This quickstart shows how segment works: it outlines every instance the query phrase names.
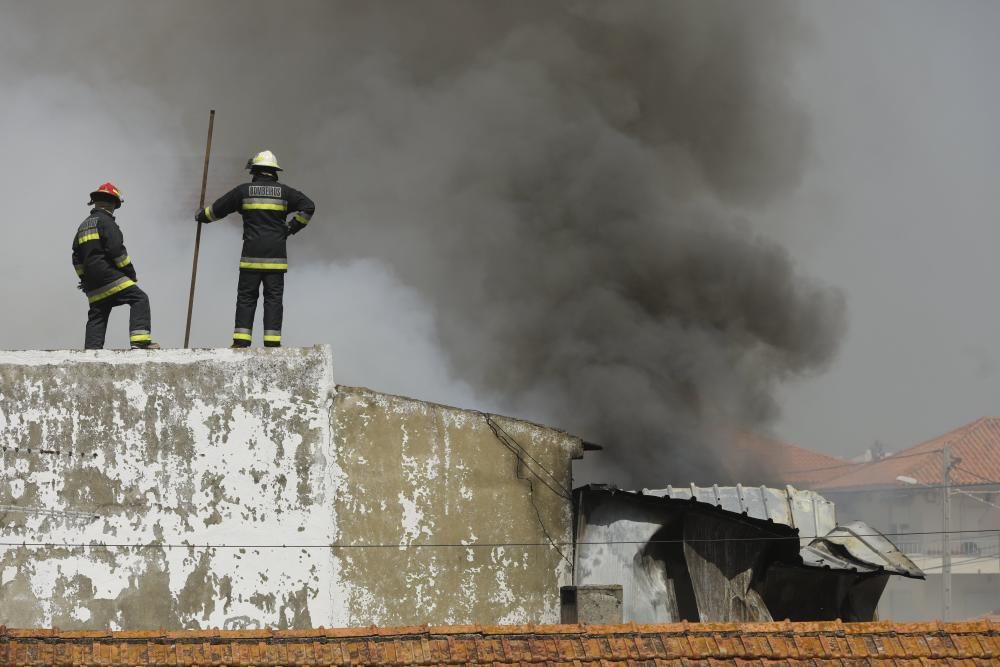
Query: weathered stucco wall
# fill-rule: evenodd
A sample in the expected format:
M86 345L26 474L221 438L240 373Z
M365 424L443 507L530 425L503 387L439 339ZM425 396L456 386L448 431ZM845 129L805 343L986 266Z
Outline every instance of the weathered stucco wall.
M344 482L335 502L339 541L346 545L409 545L405 548L372 548L344 549L338 562L342 580L353 582L347 602L351 624L405 624L426 618L446 623L494 622L498 623L559 622L559 586L570 582L572 550L571 458L582 455L580 440L556 431L524 422L341 386L337 394L335 440Z
M0 622L13 626L56 626L64 628L303 627L401 623L557 621L559 585L569 579L569 565L549 542L570 542L570 504L549 488L570 489L570 458L580 454L580 441L556 431L499 417L491 424L484 415L334 385L329 348L131 352L0 352ZM530 470L544 466L554 477L541 485ZM511 541L532 546L482 547Z

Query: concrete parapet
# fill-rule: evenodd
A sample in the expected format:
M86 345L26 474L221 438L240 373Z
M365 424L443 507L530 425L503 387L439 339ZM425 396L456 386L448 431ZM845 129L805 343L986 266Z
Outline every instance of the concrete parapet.
M583 452L578 438L527 423L334 384L329 347L268 350L167 350L155 352L0 352L0 617L10 626L57 626L63 628L298 628L379 624L554 622L559 618L558 589L569 578L571 553L570 460Z

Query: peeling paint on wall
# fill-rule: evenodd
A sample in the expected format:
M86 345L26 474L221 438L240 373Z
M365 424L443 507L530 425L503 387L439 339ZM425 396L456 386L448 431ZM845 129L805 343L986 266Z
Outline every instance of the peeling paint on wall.
M339 577L352 583L348 604L351 624L559 622L559 586L570 582L572 565L549 541L564 545L572 541L571 460L582 455L580 440L561 432L512 419L492 418L523 451L530 473L524 470L515 453L492 433L487 415L354 388L337 388L335 441L347 484L340 486L335 503L339 539L346 544L404 544L407 548L360 549L345 556L339 563ZM550 486L567 493L562 497L533 477L540 474Z
M569 581L570 565L550 544L571 541L571 504L530 479L514 452L496 438L481 414L334 384L329 347L305 349L130 352L0 352L0 505L16 505L19 511L0 511L0 541L19 546L0 546L0 616L7 625L82 628L308 627L398 623L557 622L559 585ZM558 431L498 417L495 421L566 490L571 487L570 460L581 455L579 440ZM533 546L481 548L476 545L504 543Z
M0 504L94 513L94 520L85 521L10 511L0 515L0 531L5 541L46 545L2 550L0 565L12 578L0 582L0 615L11 625L58 625L62 627L222 627L232 617L247 616L271 625L281 623L249 599L267 577L266 587L285 607L300 605L301 590L318 586L332 567L325 551L290 554L285 550L227 547L237 545L296 543L307 533L323 544L333 534L330 516L311 501L327 497L324 460L331 452L329 412L334 388L328 349L317 348L250 355L228 350L147 353L94 352L0 353L0 444L4 447ZM304 482L310 488L307 499L295 491ZM314 604L323 608L326 596L315 596ZM142 547L166 543L174 547Z

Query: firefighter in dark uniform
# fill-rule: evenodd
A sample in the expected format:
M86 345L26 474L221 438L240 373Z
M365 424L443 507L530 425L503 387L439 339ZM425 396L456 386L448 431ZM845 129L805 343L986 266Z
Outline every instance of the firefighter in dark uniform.
M91 195L89 204L94 206L88 218L79 226L72 244L73 265L80 280L78 286L86 295L90 304L85 339L85 349L103 349L108 319L113 308L122 305L130 305L130 346L134 349L158 349L159 345L152 342L150 305L146 293L138 287L136 270L123 242L123 235L113 214L124 202L117 186L109 182L101 185Z
M263 321L264 327L263 340L266 347L280 347L283 313L284 275L288 268L286 238L302 230L310 221L315 209L313 201L297 190L278 181L279 164L272 151L262 151L248 161L246 167L251 173L251 182L239 185L196 214L198 223L211 223L239 210L243 220L243 246L238 284L233 347L250 347L255 313L262 284L264 307Z

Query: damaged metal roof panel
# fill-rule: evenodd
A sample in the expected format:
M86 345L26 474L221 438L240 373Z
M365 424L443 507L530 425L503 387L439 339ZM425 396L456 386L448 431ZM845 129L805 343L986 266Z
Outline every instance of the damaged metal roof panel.
M693 500L711 505L723 510L785 525L798 530L803 545L808 544L813 538L827 534L836 527L835 504L810 490L799 490L789 485L782 489L759 486L724 486L700 487L693 484L683 487L668 486L662 489L643 489L639 494L681 500Z
M838 526L828 534L815 539L799 552L805 565L861 572L870 572L883 571L912 578L924 579L924 573L886 537L862 521L855 521L843 526Z
M635 492L600 484L576 488L577 518L574 584L622 584L624 619L641 623L673 621L770 620L771 605L782 617L820 620L854 613L859 621L871 617L889 573L918 578L923 574L883 536L859 521L838 528L834 504L814 492L763 487L673 487ZM721 589L736 591L720 601L715 593ZM822 605L815 604L814 596L822 597Z

